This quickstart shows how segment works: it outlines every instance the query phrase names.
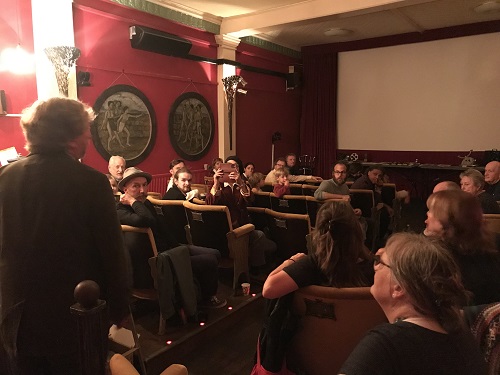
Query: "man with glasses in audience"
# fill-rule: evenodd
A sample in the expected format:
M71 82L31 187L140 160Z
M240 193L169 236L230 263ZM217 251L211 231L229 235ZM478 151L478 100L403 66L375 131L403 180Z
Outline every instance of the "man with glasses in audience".
M347 202L350 202L349 190L348 186L345 184L347 176L347 165L342 162L337 162L334 166L331 179L322 181L319 187L314 194L314 198L321 201L327 199L341 199Z

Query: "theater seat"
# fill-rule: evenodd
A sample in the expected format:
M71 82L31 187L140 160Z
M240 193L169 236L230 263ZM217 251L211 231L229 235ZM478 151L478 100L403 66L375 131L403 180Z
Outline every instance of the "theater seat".
M309 286L295 291L292 304L292 313L299 315L298 329L293 337L287 355L287 362L290 368L298 373L303 373L313 375L324 375L337 374L341 366L358 343L370 329L387 320L382 310L371 294L369 287L347 288L337 288L321 286Z

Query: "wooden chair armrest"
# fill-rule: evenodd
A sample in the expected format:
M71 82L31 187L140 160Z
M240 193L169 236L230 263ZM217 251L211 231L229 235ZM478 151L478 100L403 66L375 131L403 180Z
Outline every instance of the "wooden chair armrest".
M235 229L233 229L232 233L234 234L236 238L239 238L247 234L248 234L255 229L255 226L252 224L246 224L242 226Z

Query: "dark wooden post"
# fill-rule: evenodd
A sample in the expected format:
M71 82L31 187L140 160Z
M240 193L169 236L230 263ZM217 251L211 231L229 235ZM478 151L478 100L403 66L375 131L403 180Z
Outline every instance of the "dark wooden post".
M74 295L77 302L69 308L77 323L77 332L79 344L79 352L82 375L105 375L106 364L108 352L108 342L109 322L107 314L106 302L98 299L100 292L98 284L91 280L86 280L79 283L75 288Z

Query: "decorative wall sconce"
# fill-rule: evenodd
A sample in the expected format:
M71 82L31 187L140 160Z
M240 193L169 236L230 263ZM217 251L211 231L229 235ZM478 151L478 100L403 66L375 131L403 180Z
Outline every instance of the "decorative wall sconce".
M226 100L228 108L229 132L229 149L232 150L232 137L233 133L232 124L232 119L233 109L234 97L236 93L238 84L241 83L244 87L247 83L241 76L233 75L222 79Z
M90 79L90 73L88 72L79 71L77 75L77 85L80 86L86 87L91 86Z
M56 78L60 94L61 93L68 97L68 76L71 68L80 56L80 51L78 48L70 46L58 46L54 47L49 47L44 49L44 51L53 65L54 66Z

